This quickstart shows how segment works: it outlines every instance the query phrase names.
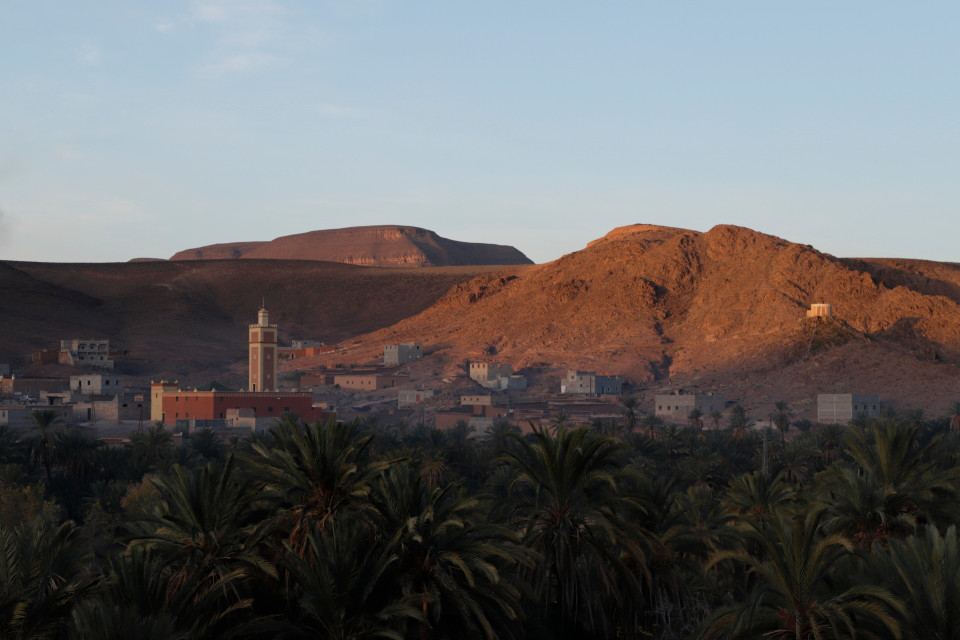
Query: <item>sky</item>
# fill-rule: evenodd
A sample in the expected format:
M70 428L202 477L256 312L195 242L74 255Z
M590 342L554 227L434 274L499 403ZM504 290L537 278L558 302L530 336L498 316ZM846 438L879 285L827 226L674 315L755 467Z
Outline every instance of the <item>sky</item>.
M179 250L220 242L263 240L312 230L376 224L413 224L457 240L514 245L539 264L576 250L618 226L643 222L705 231L717 224L743 225L840 256L907 257L960 262L960 82L960 3L706 1L513 2L261 0L71 1L3 0L0 4L0 260L99 262L169 256Z

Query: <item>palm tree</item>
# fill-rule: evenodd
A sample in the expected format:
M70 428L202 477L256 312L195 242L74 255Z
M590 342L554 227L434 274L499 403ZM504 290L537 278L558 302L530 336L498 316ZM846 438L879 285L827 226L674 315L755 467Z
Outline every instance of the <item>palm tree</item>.
M251 484L240 477L233 455L223 463L211 463L196 472L191 472L175 464L171 476L155 481L163 502L158 513L145 517L134 529L132 546L144 546L166 560L172 572L169 587L171 598L194 578L199 578L208 590L216 588L237 571L244 576L277 576L274 567L261 556L259 547L264 543L272 523L265 515Z
M734 478L729 484L724 502L725 508L730 515L759 525L768 520L777 512L785 512L785 508L794 500L796 492L794 488L784 481L779 474L771 476L760 471L754 471Z
M639 408L640 404L637 398L633 396L624 396L619 402L620 411L624 418L626 425L627 432L633 432L636 426L640 412Z
M785 436L790 426L791 420L794 415L786 402L782 400L775 402L775 412L771 415L771 420L776 427L781 431L782 441L785 445Z
M960 399L952 403L949 410L950 418L950 429L956 432L960 432Z
M589 619L594 629L607 629L618 611L638 598L649 540L645 533L630 525L624 517L624 512L640 509L639 502L624 490L625 474L616 457L622 446L608 438L589 433L587 428L567 429L560 427L553 436L541 427L533 430L534 441L519 440L520 448L515 452L505 452L504 459L518 471L513 487L523 490L522 497L526 509L520 512L516 525L523 536L523 542L536 556L535 564L523 572L540 603L543 619L553 623L556 638L580 633L581 626Z
M892 540L886 553L871 556L872 573L875 583L886 585L905 605L900 626L910 630L911 637L941 640L960 640L960 539L955 525L951 525L942 536L936 527L926 527L916 535L902 540Z
M64 637L73 606L89 592L94 584L87 571L90 557L75 525L70 520L58 526L42 516L33 521L15 526L0 522L0 637L16 640L52 639Z
M445 638L460 634L490 640L501 637L520 612L520 591L502 571L515 568L522 556L516 535L488 521L476 499L467 497L457 486L433 487L423 481L422 476L416 469L400 463L381 474L374 499L380 519L380 530L388 535L393 534L392 546L398 558L397 571L404 598L413 598L422 614L419 634L421 638Z
M295 548L306 550L307 533L316 526L322 530L342 512L367 508L373 478L390 464L386 462L368 462L365 455L373 436L359 436L357 421L350 424L331 422L305 425L293 420L281 420L270 432L276 444L271 448L261 443L253 444L253 453L249 457L250 466L260 477L265 499L274 502L279 509L279 524L287 531L288 539Z
M732 430L734 438L741 439L746 435L752 424L748 417L745 409L739 404L735 404L731 409L728 421L728 427Z
M353 518L345 517L330 523L324 534L315 529L307 534L305 543L309 551L305 553L285 542L284 565L293 578L291 582L298 606L291 622L297 633L292 637L313 638L322 637L332 640L405 639L403 631L408 621L421 619L412 598L399 596L394 587L397 562L393 541L371 538L369 530Z
M640 422L640 427L647 430L651 439L655 438L657 433L664 425L663 419L653 413L649 414L646 414Z
M73 625L78 638L85 640L188 640L192 638L209 638L228 637L250 618L244 615L252 604L249 599L237 601L232 595L241 585L243 572L235 571L217 580L212 586L206 584L205 576L194 574L173 590L170 583L173 573L166 558L140 547L135 547L122 554L113 556L100 579L100 586L92 596L73 609Z
M703 417L704 415L702 410L696 407L693 407L688 414L688 419L691 426L697 429L702 431L703 427Z
M823 526L825 531L842 534L852 541L854 545L865 550L873 548L875 544L887 545L888 536L902 536L912 532L916 524L910 496L880 483L872 472L845 466L834 466L827 470L820 479L819 504L824 512Z
M898 620L904 609L900 601L882 587L867 584L847 586L839 582L835 570L836 564L852 554L852 546L844 537L835 534L821 537L818 532L820 513L812 511L804 517L788 518L778 513L764 525L747 520L746 539L761 551L760 558L740 550L721 551L712 557L708 567L730 560L746 567L755 580L754 588L743 601L717 610L699 629L698 638L771 638L804 640L867 637L865 627L875 624L899 639L900 635Z
M53 409L34 409L30 416L31 430L34 434L31 444L31 455L34 463L42 466L45 470L48 482L52 483L52 467L56 459L57 440L63 421L61 414Z
M719 410L714 410L710 412L709 416L713 424L714 429L716 432L719 428L720 421L722 420L722 412Z
M169 461L173 454L172 434L167 430L162 422L156 422L153 426L142 431L132 432L128 435L130 441L129 448L133 462L139 475L157 471Z

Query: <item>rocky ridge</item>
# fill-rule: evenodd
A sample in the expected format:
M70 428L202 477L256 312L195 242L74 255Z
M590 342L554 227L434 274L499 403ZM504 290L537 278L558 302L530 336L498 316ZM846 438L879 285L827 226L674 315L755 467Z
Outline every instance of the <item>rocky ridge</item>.
M364 266L393 267L421 267L531 264L531 260L512 246L463 242L444 238L429 230L409 226L387 225L356 227L316 231L280 237L268 242L248 242L219 244L182 251L171 257L171 261L214 259L277 259L320 260Z

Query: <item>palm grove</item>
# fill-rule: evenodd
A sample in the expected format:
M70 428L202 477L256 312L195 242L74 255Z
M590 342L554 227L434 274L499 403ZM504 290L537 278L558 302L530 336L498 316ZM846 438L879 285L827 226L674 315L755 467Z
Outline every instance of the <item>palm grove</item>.
M0 428L0 637L165 640L199 638L663 638L960 638L960 474L960 401L945 418L928 419L917 410L812 429L780 402L772 419L780 437L752 428L748 413L735 406L724 423L719 415L691 415L689 427L666 426L627 399L621 420L574 428L561 413L550 426L524 436L504 421L478 437L464 423L447 433L419 425L305 423L287 414L268 433L226 443L202 429L178 447L160 425L131 434L129 445L109 448L58 424L54 413L38 410L30 434Z

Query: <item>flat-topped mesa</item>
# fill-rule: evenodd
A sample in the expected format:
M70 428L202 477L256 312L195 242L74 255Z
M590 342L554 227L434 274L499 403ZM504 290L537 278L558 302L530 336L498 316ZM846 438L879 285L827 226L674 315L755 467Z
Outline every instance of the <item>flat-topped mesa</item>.
M315 231L280 237L268 242L226 243L182 251L174 255L170 260L213 259L257 259L318 260L364 266L387 267L422 267L533 264L524 254L512 246L464 242L444 238L427 229L400 225L381 225Z

